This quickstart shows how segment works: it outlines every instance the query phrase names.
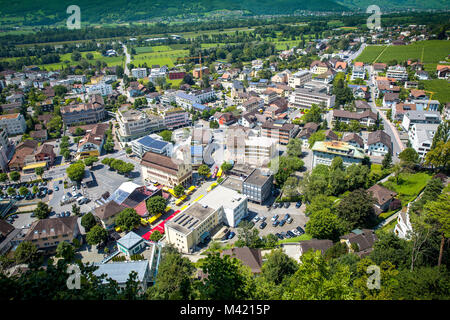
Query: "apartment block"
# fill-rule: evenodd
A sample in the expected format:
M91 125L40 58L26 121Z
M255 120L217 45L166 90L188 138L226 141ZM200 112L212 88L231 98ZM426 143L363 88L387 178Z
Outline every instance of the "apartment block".
M311 108L312 104L316 104L318 105L322 103L324 104L326 108L332 108L335 104L335 95L328 95L320 91L315 90L311 89L299 88L294 91L289 97L289 102L291 106L303 108Z

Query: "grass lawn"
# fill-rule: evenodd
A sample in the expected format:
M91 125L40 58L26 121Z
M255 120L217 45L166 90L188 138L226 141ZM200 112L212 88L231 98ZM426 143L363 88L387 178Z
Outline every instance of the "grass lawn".
M142 65L146 62L148 66L159 64L157 65L166 65L169 67L173 67L175 64L178 57L184 57L188 54L189 50L173 50L169 48L169 51L155 52L145 53L134 55L131 62L137 66Z
M432 178L432 175L424 172L420 172L415 174L405 173L401 173L399 179L399 184L396 183L395 178L389 180L384 183L383 182L383 186L398 193L398 197L401 201L403 206L404 206L415 198L426 185L428 181Z
M392 220L391 222L384 226L380 229L378 230L381 230L385 232L389 232L387 233L393 232L395 227L397 223L397 219Z
M421 41L404 46L389 46L377 60L377 62L386 63L395 59L400 63L408 60L409 59L420 59L423 63L428 64L438 63L440 61L444 61L450 51L450 41L440 40L429 40L427 41ZM355 61L361 61L365 63L373 63L374 59L379 55L385 46L368 46Z
M82 59L87 57L85 56L89 53L93 54L93 60L87 60L91 63L95 63L96 60L102 61L106 62L108 66L115 66L123 64L123 56L111 57L106 57L102 56L100 52L92 51L88 51L86 52L81 52ZM80 62L72 61L71 57L71 53L61 54L60 59L61 61L57 63L39 65L40 69L53 70L57 70L62 69L63 66L67 65L74 66Z
M279 240L277 244L288 243L298 242L300 241L311 240L312 238L313 237L306 233L300 236L295 237L288 239Z
M181 83L183 79L177 79L169 80L171 79L166 79L167 84L168 83L171 83L173 88L173 86L179 86Z
M433 79L435 80L431 80L419 81L424 85L425 89L425 90L435 92L433 95L432 99L436 99L437 100L441 103L445 103L450 102L450 84L447 80L439 79Z

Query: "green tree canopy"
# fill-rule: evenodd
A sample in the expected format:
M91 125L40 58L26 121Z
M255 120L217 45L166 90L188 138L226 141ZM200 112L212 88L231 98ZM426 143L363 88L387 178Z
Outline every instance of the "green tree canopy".
M70 165L66 170L68 176L72 181L76 181L78 182L82 180L84 176L85 168L85 166L83 162L79 161Z
M137 214L135 209L131 208L127 208L125 209L119 213L115 219L115 224L121 228L122 230L129 231L133 230L135 226L139 224L140 222L140 216Z
M148 212L149 212L150 216L153 216L160 213L164 212L164 211L166 207L166 201L163 197L159 196L155 196L148 199L146 204Z
M39 202L38 203L36 208L34 211L35 214L38 219L46 219L50 215L51 209L48 205L48 204L41 201Z
M97 245L107 240L108 235L106 230L99 225L95 225L95 226L91 228L89 232L86 235L86 239L88 244L91 245Z
M95 226L97 223L94 215L90 212L86 214L81 218L81 224L85 229L86 232L89 232L91 228Z

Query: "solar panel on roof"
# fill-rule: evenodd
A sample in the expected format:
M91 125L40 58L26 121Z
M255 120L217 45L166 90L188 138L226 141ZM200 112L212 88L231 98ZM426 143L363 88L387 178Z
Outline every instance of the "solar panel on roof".
M175 222L176 222L185 216L186 215L182 214L181 215L177 217L174 221Z
M117 189L108 199L108 201L112 200L119 204L123 204L121 203L131 194L120 189Z

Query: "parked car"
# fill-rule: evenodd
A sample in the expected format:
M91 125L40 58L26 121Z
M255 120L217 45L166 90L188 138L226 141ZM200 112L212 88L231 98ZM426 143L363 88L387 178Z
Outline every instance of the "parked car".
M284 208L288 208L290 205L290 203L289 202L285 202L284 204Z
M285 238L279 233L274 234L281 240L282 240Z
M284 225L286 221L287 220L282 220L279 222L279 226L281 227L284 226Z
M259 228L262 229L264 229L267 225L267 223L266 222L262 222Z
M281 222L277 220L276 219L273 223L273 227L279 226L277 225Z
M284 234L285 238L289 239L290 238L292 237L289 233L285 232Z
M282 232L280 233L283 238L287 238L287 236L286 232Z
M295 233L294 235L291 231L287 231L287 234L291 237L295 237Z
M272 219L270 220L275 221L278 219L279 215L277 214L275 214L272 218Z
M231 230L229 230L225 232L223 239L224 240L228 239L229 236L231 232L229 231Z
M283 219L284 220L286 220L290 218L290 214L286 213Z
M260 218L257 216L255 216L252 221L255 223L257 223L258 222Z
M296 203L296 208L300 208L302 203L300 202L302 201L300 201Z
M260 220L262 222L264 222L266 219L266 217L261 217Z
M289 224L291 224L293 222L293 218L291 216L289 219L288 218L286 222Z
M306 233L305 232L299 225L296 229L302 234Z
M301 235L299 231L297 229L293 229L291 230L290 230L294 235L299 236Z
M72 188L73 193L74 192L76 191L76 187L74 185Z
M61 217L61 215L62 214L58 213L57 212L56 217L60 218L58 217Z
M235 235L235 233L234 232L230 232L229 237L228 235L228 240L232 239Z
M57 186L56 185L54 189L56 190L54 191L59 191L59 187Z

